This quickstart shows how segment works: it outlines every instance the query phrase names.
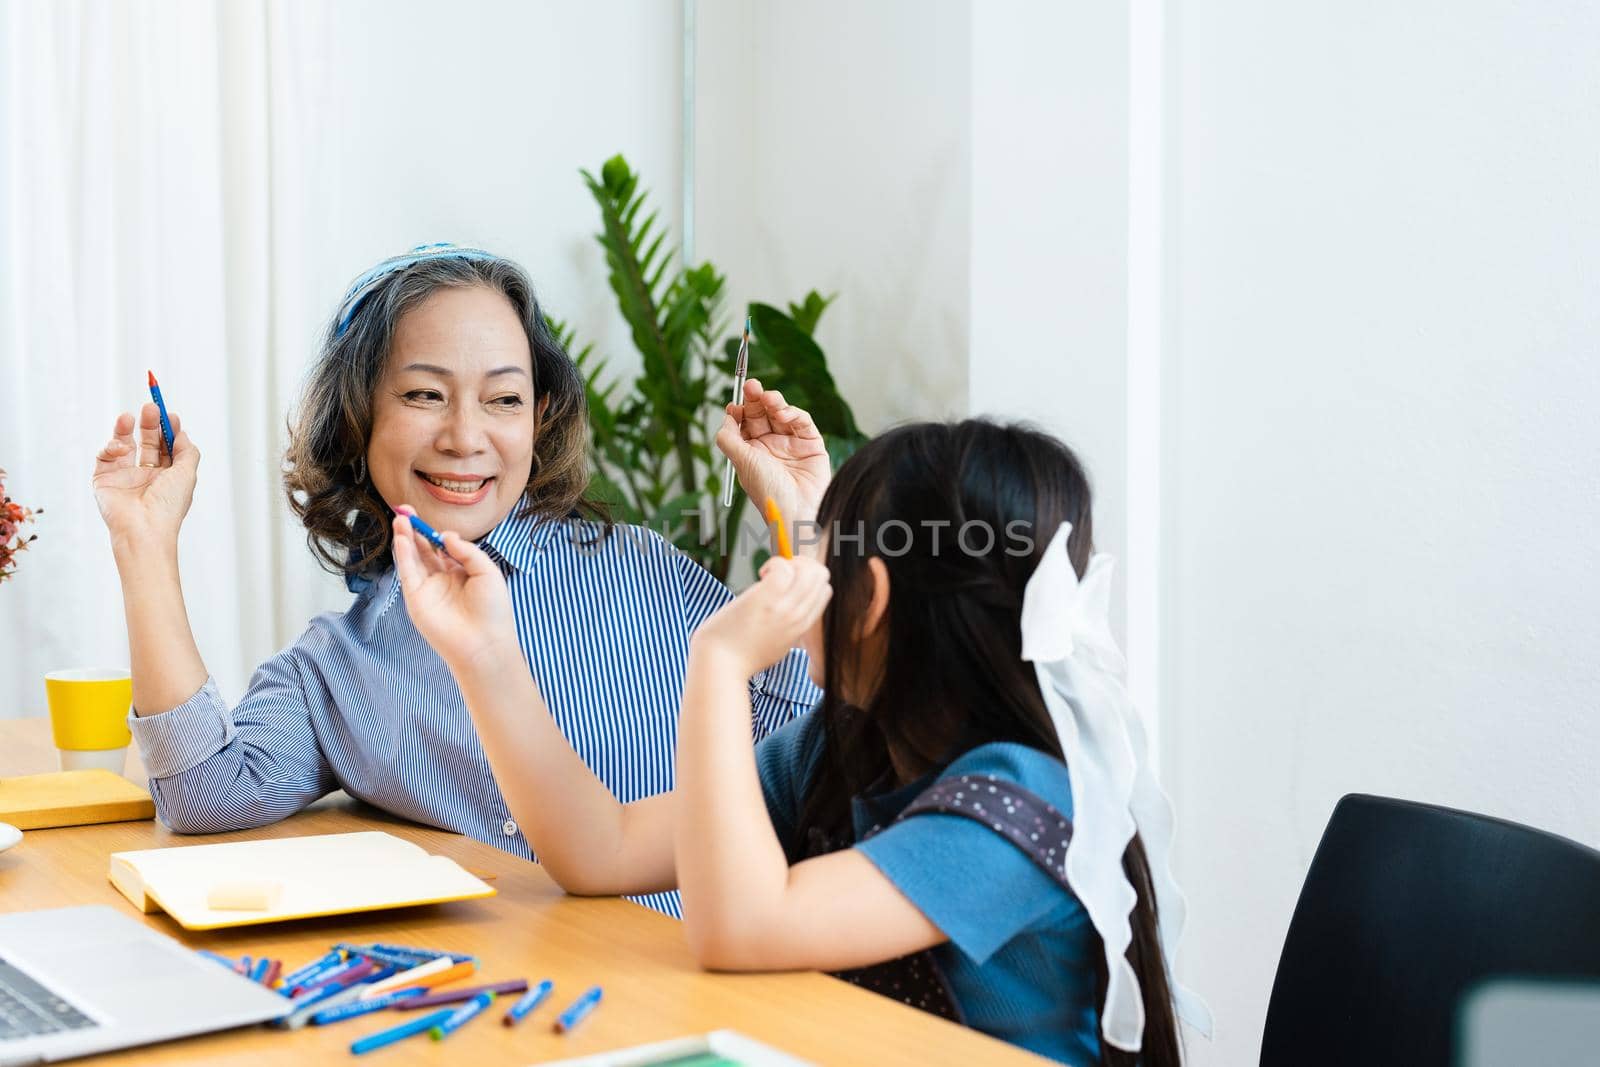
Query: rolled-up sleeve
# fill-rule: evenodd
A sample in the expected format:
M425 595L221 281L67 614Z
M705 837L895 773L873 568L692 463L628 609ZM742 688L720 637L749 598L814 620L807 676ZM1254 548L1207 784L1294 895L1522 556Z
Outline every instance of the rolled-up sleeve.
M129 716L129 727L139 747L159 816L165 825L180 833L220 832L260 826L290 816L339 786L317 742L305 687L291 648L266 661L256 672L242 700L230 711L211 678L186 702L161 714Z

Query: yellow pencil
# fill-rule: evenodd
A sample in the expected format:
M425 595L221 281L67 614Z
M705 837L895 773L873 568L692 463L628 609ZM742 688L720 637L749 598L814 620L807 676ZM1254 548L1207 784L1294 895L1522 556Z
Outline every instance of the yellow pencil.
M778 554L785 559L793 559L793 554L787 529L783 516L774 498L769 495L766 500L766 515L768 522L774 525Z

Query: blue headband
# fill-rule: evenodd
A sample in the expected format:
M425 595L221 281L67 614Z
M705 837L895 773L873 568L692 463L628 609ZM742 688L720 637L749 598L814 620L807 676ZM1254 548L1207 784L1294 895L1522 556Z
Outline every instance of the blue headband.
M345 295L334 331L335 339L343 336L355 315L371 292L389 275L421 262L442 259L461 259L479 261L499 259L494 255L480 249L458 246L448 242L418 245L408 253L386 259L357 278Z

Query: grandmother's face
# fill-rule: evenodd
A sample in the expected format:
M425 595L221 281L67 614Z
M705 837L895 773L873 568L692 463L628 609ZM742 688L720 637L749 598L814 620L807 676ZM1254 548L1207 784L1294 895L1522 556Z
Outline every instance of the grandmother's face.
M389 358L374 401L374 419L366 460L375 487L390 507L409 503L435 530L453 530L471 541L484 536L516 505L527 484L533 459L535 403L530 346L514 307L504 295L487 287L441 288L403 316L396 325Z

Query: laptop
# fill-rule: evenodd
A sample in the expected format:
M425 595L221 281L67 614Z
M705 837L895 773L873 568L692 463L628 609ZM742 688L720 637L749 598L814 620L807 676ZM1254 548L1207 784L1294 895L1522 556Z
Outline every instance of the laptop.
M1456 1022L1457 1067L1524 1067L1529 1064L1572 1065L1600 1063L1600 978L1569 976L1552 979L1489 979L1467 993Z
M278 993L233 972L110 908L95 906L0 914L0 1067L56 1061L267 1021L286 1014L290 1003Z

